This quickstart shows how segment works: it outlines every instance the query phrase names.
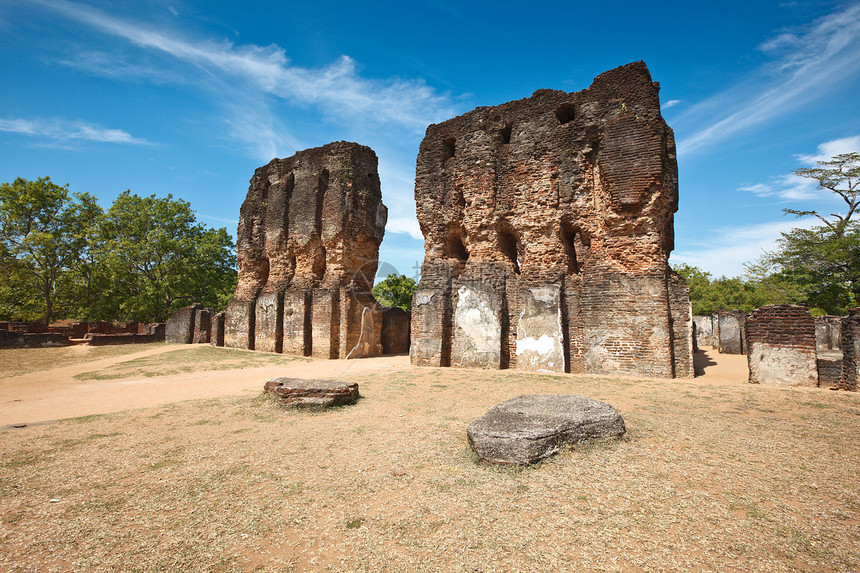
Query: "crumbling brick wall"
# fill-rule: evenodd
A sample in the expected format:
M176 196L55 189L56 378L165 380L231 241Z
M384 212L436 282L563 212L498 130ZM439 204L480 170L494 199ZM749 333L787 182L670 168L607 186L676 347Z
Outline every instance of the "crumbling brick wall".
M848 316L842 318L841 325L841 336L843 353L842 376L839 388L852 391L857 391L860 380L860 308L850 309Z
M334 358L381 355L381 308L370 294L388 211L382 203L376 155L370 148L353 143L337 142L317 148L301 151L286 159L277 159L256 170L241 210L237 241L239 275L237 288L225 311L224 346Z
M660 115L658 89L642 61L601 74L587 90L574 93L541 89L528 98L492 107L483 107L427 129L417 160L415 192L418 218L425 240L425 259L413 307L411 360L414 364L603 373L615 372L666 377L693 376L691 315L687 287L666 262L674 245L673 214L677 209L677 168L673 134Z
M745 331L750 383L786 386L818 386L818 371L816 349L815 326L813 319L807 307L792 305L767 305L756 310L746 317Z

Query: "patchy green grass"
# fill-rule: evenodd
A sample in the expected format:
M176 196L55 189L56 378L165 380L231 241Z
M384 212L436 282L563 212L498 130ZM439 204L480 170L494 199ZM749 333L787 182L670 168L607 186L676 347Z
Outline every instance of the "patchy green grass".
M276 354L262 353L215 347L207 345L196 345L141 358L127 360L98 370L83 372L73 377L79 380L108 380L133 377L152 377L165 376L191 372L223 370L286 364L295 361L309 361L305 358Z
M0 349L0 371L5 376L15 376L28 373L41 371L136 353L157 348L164 348L164 343L151 343L93 347L86 345L41 349Z

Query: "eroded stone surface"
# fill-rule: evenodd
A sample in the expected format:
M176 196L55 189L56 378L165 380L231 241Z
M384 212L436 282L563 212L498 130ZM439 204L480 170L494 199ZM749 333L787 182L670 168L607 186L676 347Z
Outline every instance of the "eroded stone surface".
M662 377L693 376L691 315L687 285L667 264L673 245L673 216L678 202L677 171L673 134L660 115L658 87L641 61L601 74L587 90L574 93L541 89L528 98L492 107L484 107L428 128L417 158L415 193L418 219L425 238L425 259L413 304L411 360L416 365L530 369L577 372L642 374Z
M493 463L522 465L533 463L556 453L560 448L594 438L620 437L626 430L623 419L611 405L578 395L523 395L498 404L468 426L467 433L470 444L481 459Z
M337 142L317 148L301 151L289 158L277 159L256 170L241 210L237 239L239 276L236 290L226 309L224 342L226 346L331 358L381 355L381 308L370 294L388 211L382 203L376 155L370 148L355 143Z
M189 344L194 343L195 325L196 317L198 311L204 309L200 303L195 303L189 306L183 307L174 312L166 324L165 329L165 340L170 343Z
M268 380L264 386L264 392L274 396L281 404L298 407L319 407L324 408L355 403L359 397L359 388L357 383L323 379L310 380L281 377Z

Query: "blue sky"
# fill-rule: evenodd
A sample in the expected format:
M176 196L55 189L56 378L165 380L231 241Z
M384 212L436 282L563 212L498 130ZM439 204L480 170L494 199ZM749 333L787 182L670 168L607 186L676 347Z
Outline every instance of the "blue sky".
M477 3L419 0L412 2L199 2L144 0L133 2L0 1L0 181L45 176L76 191L90 191L107 207L125 188L140 195L172 195L189 201L203 223L226 228L235 237L238 213L254 169L274 158L341 139L372 146L379 157L384 202L389 207L389 221L380 255L383 270L413 275L424 254L413 201L414 160L426 126L476 108L529 96L539 88L581 91L602 71L642 59L660 84L664 118L674 130L679 153L680 197L673 262L694 264L716 275L741 275L744 262L757 258L783 231L806 222L781 215L784 207L838 211L840 204L790 173L837 152L860 151L860 3L831 1L735 2L600 2Z

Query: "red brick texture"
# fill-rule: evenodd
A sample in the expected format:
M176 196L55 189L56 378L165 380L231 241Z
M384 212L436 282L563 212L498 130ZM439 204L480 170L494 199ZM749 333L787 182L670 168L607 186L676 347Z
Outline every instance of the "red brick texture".
M413 308L411 357L414 364L431 365L469 364L490 368L516 367L528 345L531 364L560 337L563 347L565 372L613 372L664 377L692 377L692 330L688 291L682 279L670 270L667 260L674 245L673 216L678 204L677 168L673 134L660 115L658 87L641 61L601 74L587 90L573 93L541 89L528 98L492 107L482 107L443 123L429 126L417 159L415 192L418 218L425 240L425 261ZM521 294L552 284L560 295L528 324L545 323L547 332L520 332ZM490 311L483 330L469 332L469 325L457 323L458 306L473 290ZM499 349L479 349L478 356L462 356L482 338L499 342ZM475 282L486 286L475 291Z
M388 211L382 203L376 155L370 148L353 143L337 142L302 151L287 159L276 159L257 170L251 180L247 197L241 208L237 242L239 275L237 288L225 312L225 346L317 356L329 358L381 355L381 308L370 294Z

